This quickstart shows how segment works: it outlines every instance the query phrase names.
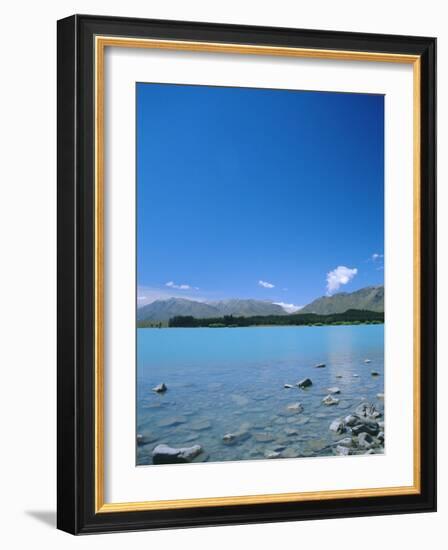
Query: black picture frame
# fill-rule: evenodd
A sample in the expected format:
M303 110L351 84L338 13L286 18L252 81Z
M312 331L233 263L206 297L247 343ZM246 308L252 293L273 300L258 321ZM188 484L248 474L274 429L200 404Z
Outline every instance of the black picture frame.
M58 420L57 527L73 534L218 525L425 512L436 511L436 157L436 38L248 26L81 15L75 15L58 21L58 128L58 273L58 385L57 416ZM421 69L420 180L421 252L420 262L421 298L420 328L421 370L420 446L421 474L419 494L381 496L259 504L95 513L95 430L94 325L95 294L94 267L95 258L94 235L95 228L94 65L93 44L96 35L285 47L412 55L419 56Z

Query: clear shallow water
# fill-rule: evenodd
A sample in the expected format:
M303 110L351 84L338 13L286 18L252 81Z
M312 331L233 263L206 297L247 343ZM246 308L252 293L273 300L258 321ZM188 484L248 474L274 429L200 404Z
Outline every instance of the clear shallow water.
M384 391L384 325L360 325L352 326L292 327L137 329L137 433L144 435L146 444L137 446L137 465L152 464L151 453L156 444L163 443L176 447L200 444L205 450L195 461L220 461L265 458L265 452L280 450L285 457L332 455L335 441L345 437L329 431L331 420L349 415L361 402L370 401L383 413L383 401L376 396ZM341 390L338 405L328 406L322 404L322 400L328 393L327 388L335 386ZM246 435L234 445L226 445L222 439L224 434L243 431ZM295 387L285 390L284 383L293 384L306 377L311 378L313 385L305 390ZM163 381L169 389L163 394L153 393L150 389ZM303 413L288 411L287 406L298 402L303 405ZM326 363L326 368L313 368L317 363ZM380 376L371 376L371 370L377 371ZM363 363L366 358L372 361L368 364Z

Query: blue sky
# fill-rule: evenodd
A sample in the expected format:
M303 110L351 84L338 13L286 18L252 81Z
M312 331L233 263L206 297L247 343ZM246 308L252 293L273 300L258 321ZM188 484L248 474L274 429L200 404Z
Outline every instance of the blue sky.
M303 306L319 296L383 283L384 207L384 96L374 95L137 83L137 277L139 306L160 297L177 296L202 300L233 298L254 298Z

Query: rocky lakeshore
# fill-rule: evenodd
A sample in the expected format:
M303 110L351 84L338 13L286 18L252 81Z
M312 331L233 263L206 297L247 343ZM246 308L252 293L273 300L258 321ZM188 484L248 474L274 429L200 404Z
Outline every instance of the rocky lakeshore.
M350 364L350 368L337 361L304 365L296 370L303 375L293 380L294 366L279 366L274 370L266 365L259 370L257 378L235 381L230 372L222 371L218 381L206 381L198 377L186 383L177 376L140 385L137 443L137 464L141 465L233 460L277 459L330 456L367 455L384 453L385 438L383 370L381 361L360 357Z

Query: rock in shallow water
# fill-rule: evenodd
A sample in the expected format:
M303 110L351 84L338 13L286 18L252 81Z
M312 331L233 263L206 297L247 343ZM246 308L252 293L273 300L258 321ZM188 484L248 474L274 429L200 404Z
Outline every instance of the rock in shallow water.
M299 451L293 448L288 448L281 452L281 457L284 458L296 458L300 456L300 455Z
M194 458L203 452L201 445L194 445L190 447L175 448L164 444L159 444L153 449L152 454L153 464L171 464L191 462Z
M346 416L344 420L345 424L350 427L351 427L357 424L360 420L358 416L351 414L347 416Z
M326 396L322 401L323 404L328 406L337 405L339 402L340 401L336 398L332 397L330 394Z
M345 427L344 422L343 422L339 420L334 420L330 425L329 430L340 434L345 432Z
M336 454L339 456L347 456L350 454L350 450L348 447L340 445L337 445L335 449Z
M138 433L136 439L139 446L147 445L148 444L156 441L156 437L149 435L151 434L146 434Z
M340 394L341 392L341 390L337 387L329 387L331 388L327 388L327 390L329 393L330 394Z
M375 446L375 441L372 437L372 436L365 432L363 432L358 435L358 446L362 448L369 449L370 449Z
M367 433L371 435L376 435L379 431L379 427L377 423L373 422L368 422L364 421L360 424L356 425L352 427L352 432L354 435L358 435L362 433L363 432Z
M166 387L165 383L162 383L152 388L153 393L154 392L159 393L163 393L167 391L167 385Z
M281 453L276 451L266 451L264 455L266 459L275 459L280 457L281 455Z
M306 388L312 385L312 382L310 378L305 378L297 383L297 386L300 388Z
M296 403L288 404L287 408L290 412L291 411L299 413L303 411L303 405L299 402Z

